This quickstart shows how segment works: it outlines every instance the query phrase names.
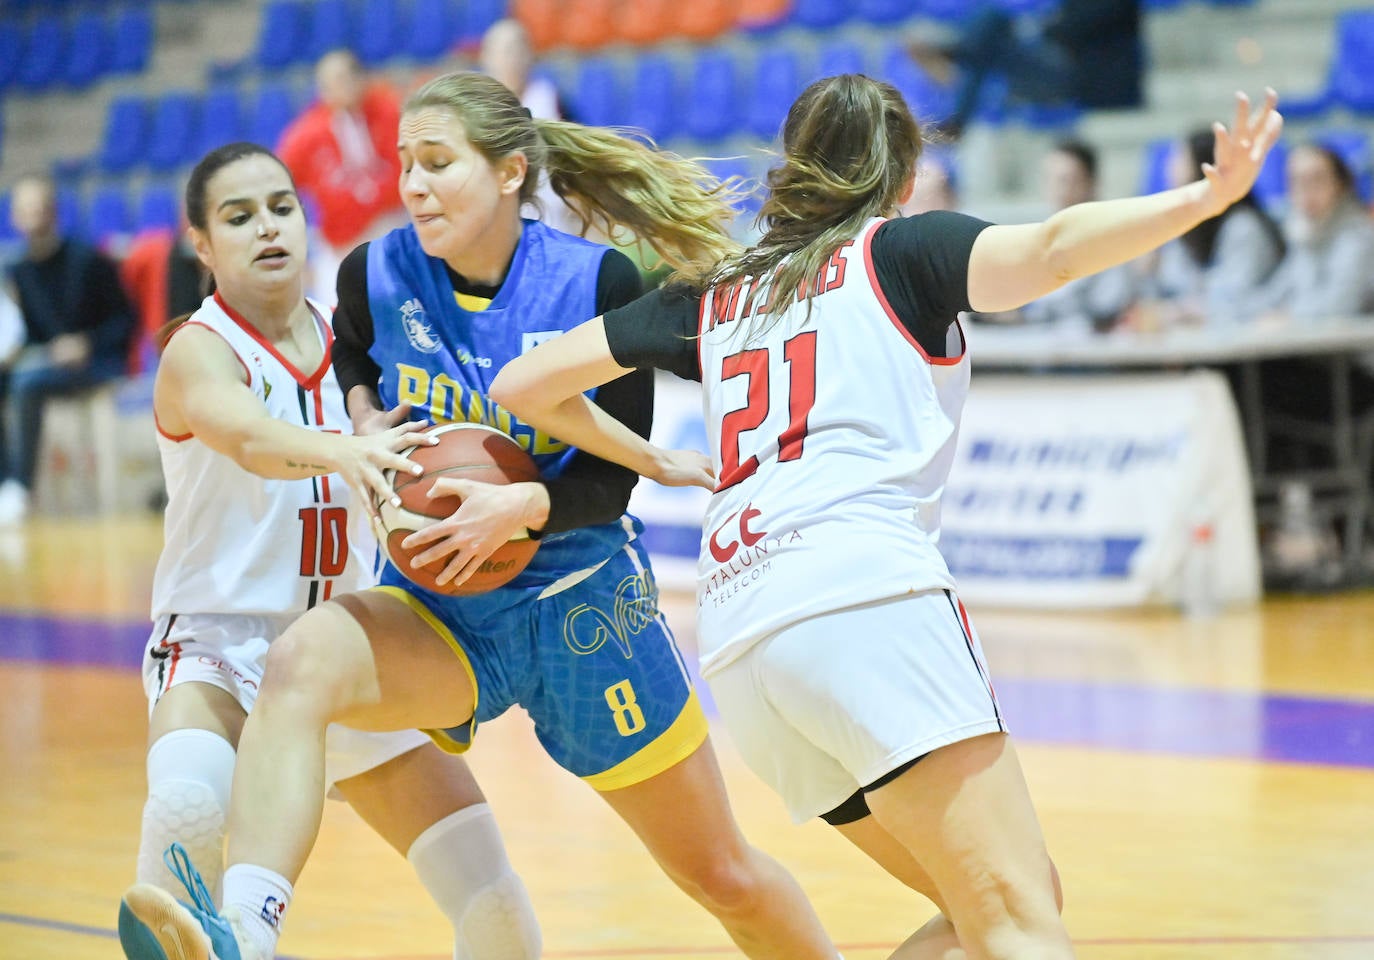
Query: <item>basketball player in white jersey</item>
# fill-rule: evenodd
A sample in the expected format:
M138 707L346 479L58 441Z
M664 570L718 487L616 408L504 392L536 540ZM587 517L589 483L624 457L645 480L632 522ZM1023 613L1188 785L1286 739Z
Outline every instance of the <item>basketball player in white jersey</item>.
M195 947L167 934L161 921L183 884L192 900L217 898L222 872L224 829L238 737L257 694L268 646L299 614L336 594L372 585L375 550L357 493L394 498L382 470L419 470L397 451L430 440L405 420L408 409L393 410L391 430L354 437L331 362L332 329L326 312L303 296L306 225L289 173L276 157L258 145L237 143L212 151L194 168L187 187L186 211L196 252L216 280L217 292L169 335L155 384L154 409L168 494L163 551L155 574L152 611L155 622L142 669L150 706L149 790L143 817L137 884L127 893L120 914L120 937L129 960L204 960ZM326 734L327 783L411 863L455 929L455 960L525 960L539 955L540 935L524 886L511 868L492 815L463 760L443 754L422 732L367 733L333 725Z
M902 958L1067 958L1074 951L1059 915L1061 892L975 635L938 548L940 506L969 380L969 359L957 313L1013 309L1070 281L1136 257L1218 214L1247 193L1282 126L1272 91L1254 116L1242 95L1231 131L1216 124L1216 162L1189 186L1148 197L1073 206L1038 224L999 227L947 211L887 220L909 196L922 142L918 126L894 87L851 74L815 82L792 105L783 132L783 155L760 215L768 229L756 246L701 276L614 310L510 362L490 388L491 397L523 420L575 446L667 483L712 487L697 574L702 669L746 762L781 795L797 821L820 815L892 873L931 898L942 912L892 954ZM711 455L660 450L605 415L581 393L643 366L663 368L701 382Z

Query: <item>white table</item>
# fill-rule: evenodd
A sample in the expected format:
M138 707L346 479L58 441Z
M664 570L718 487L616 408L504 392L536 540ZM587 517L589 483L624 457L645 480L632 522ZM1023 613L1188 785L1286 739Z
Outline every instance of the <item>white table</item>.
M1074 370L1151 369L1209 366L1235 366L1239 371L1239 404L1260 516L1273 516L1273 499L1284 482L1297 479L1308 483L1317 494L1331 500L1346 521L1347 559L1357 561L1370 506L1369 442L1359 443L1350 389L1351 362L1364 353L1374 354L1374 317L1353 318L1301 323L1256 322L1172 329L1155 333L1074 334L1042 327L965 324L975 374L986 369L1053 372ZM1333 415L1330 424L1297 423L1265 410L1261 390L1261 361L1301 356L1328 364ZM1267 438L1271 431L1319 433L1328 440L1333 456L1332 468L1273 473L1267 463Z

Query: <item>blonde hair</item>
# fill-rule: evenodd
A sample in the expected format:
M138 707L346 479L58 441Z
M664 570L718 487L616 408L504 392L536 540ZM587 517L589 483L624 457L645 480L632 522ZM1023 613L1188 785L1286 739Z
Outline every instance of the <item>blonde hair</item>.
M924 148L920 128L900 93L890 84L855 73L821 79L810 84L790 107L784 126L781 162L767 173L768 194L757 218L766 231L755 246L721 264L709 280L713 284L725 284L749 278L772 277L771 284L779 292L804 290L809 310L814 291L810 282L837 248L855 237L866 220L893 212ZM792 296L766 296L769 307L760 329L766 329L796 299Z
M512 92L488 75L466 72L445 74L425 84L407 99L403 111L408 114L427 108L448 110L462 125L468 140L493 164L517 151L525 156L529 167L521 192L521 201L534 202L541 171L547 172L551 187L581 219L583 234L592 227L615 239L629 231L637 241L645 242L676 271L676 278L701 283L723 259L739 254L740 246L728 235L738 189L734 180L721 181L699 164L614 131L564 121L534 120Z

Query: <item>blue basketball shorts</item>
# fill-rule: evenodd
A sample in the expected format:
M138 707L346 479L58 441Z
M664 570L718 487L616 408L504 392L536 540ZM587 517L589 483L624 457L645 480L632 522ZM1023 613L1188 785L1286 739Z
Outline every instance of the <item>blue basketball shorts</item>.
M539 741L556 762L600 791L617 789L647 780L687 758L706 740L707 724L676 643L658 604L658 590L643 546L634 539L580 581L575 574L537 591L501 589L472 597L449 597L420 589L388 566L377 589L406 602L446 640L468 670L476 692L475 714L467 724L446 730L427 731L441 748L454 753L467 750L478 725L519 704L531 715Z

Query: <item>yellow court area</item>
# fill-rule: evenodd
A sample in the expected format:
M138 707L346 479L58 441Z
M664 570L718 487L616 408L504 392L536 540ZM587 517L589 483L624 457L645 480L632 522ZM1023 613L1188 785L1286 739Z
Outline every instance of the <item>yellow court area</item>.
M1167 611L1050 616L973 610L1066 891L1068 925L1087 960L1365 960L1374 948L1374 594L1272 600L1256 610L1190 623ZM99 643L140 644L159 534L155 520L38 522L0 542L0 682L0 958L92 960L121 956L113 934L119 895L132 878L141 806L146 705L130 651L100 651ZM541 916L548 958L710 958L739 956L711 919L672 886L596 794L544 758L523 715L514 712L482 728L470 756ZM321 960L444 960L451 955L448 927L401 858L384 846L345 806L331 802L319 845L299 887L282 946L283 956ZM929 905L884 875L820 822L791 826L778 801L742 765L719 727L715 739L746 835L792 868L848 960L879 960L932 912ZM687 652L692 648L691 599L674 595L667 611Z

